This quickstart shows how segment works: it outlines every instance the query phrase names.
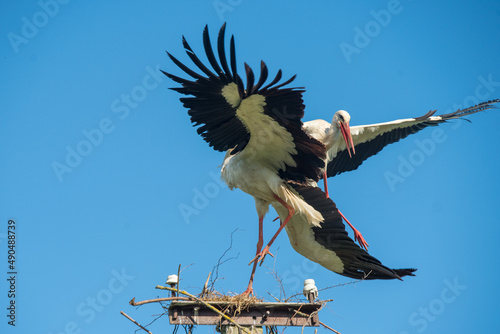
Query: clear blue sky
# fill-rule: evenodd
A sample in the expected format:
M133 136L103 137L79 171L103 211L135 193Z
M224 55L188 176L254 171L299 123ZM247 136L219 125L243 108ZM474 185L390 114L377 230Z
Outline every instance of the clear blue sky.
M158 68L178 72L163 51L167 50L187 62L181 43L183 33L195 50L202 51L202 29L207 23L214 38L223 21L228 21L227 34L235 34L239 69L247 62L256 69L263 58L273 74L281 67L287 77L297 73L296 86L305 86L306 120L321 118L329 120L337 109L345 109L352 115L351 126L424 115L431 108L443 113L483 100L500 97L500 3L496 1L439 1L421 0L336 2L318 1L313 4L302 1L276 2L235 0L205 1L109 1L97 4L74 1L43 0L2 3L0 26L0 70L2 74L0 108L0 260L0 333L134 333L137 327L118 313L123 310L144 325L162 311L157 304L135 309L127 304L132 297L141 300L167 295L153 288L183 265L181 286L196 294L230 242L230 233L237 229L228 257L238 257L221 266L216 289L241 293L246 286L257 239L257 217L252 197L238 190L230 192L219 180L219 168L224 154L213 151L195 132L175 92L166 89L176 85L159 75ZM459 121L428 129L389 147L354 171L329 180L334 201L370 243L370 252L390 268L418 267L417 276L400 281L369 281L321 291L320 299L335 299L320 314L320 319L343 333L491 333L498 330L500 301L497 279L500 274L498 240L500 236L499 209L498 109L470 116L471 123ZM284 233L270 250L277 256L275 267L289 296L301 290L303 278L314 278L319 288L352 281L313 264L293 251ZM7 221L14 218L17 226L16 328L7 325ZM256 273L255 292L269 300L267 291L276 293L276 283L270 272L274 260L270 257ZM265 220L265 240L269 239L277 228L272 210ZM153 334L173 330L164 317L150 326ZM199 327L196 332L213 333L213 328Z

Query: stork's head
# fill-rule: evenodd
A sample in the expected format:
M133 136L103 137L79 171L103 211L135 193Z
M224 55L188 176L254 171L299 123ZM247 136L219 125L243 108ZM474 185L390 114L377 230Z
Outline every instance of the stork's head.
M332 122L332 127L336 130L337 136L341 133L345 141L348 153L350 157L352 157L350 149L352 149L352 154L355 154L355 150L349 124L350 118L349 113L344 110L338 110L334 115Z

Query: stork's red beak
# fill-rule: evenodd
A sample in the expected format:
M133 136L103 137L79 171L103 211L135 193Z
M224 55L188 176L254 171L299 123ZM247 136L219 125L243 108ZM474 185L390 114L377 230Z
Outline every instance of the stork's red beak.
M349 125L349 122L340 122L340 128L344 139L346 143L346 146L350 157L352 157L350 149L351 150L352 148L352 154L355 154L355 150L351 133Z

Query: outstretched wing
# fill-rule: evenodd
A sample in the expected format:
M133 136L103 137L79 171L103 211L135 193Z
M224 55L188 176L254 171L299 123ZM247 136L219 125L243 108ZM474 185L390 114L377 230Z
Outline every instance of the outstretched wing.
M391 269L385 266L377 259L358 246L348 235L335 203L318 187L300 185L290 182L288 184L310 205L321 213L324 219L320 227L310 225L305 217L300 213L293 216L285 227L293 248L299 253L312 261L317 263L328 269L344 276L359 279L399 279L404 276L414 276L415 269ZM278 204L272 204L281 218L285 218L288 212Z
M338 151L328 151L329 160L327 166L327 176L331 177L341 173L357 169L365 160L381 151L386 146L396 142L429 126L436 126L451 119L455 119L482 111L495 108L494 104L500 102L498 99L481 103L477 105L450 113L437 116L433 116L436 111L430 111L422 117L397 120L390 122L369 125L355 126L351 127L351 133L356 153L350 158L346 148L345 143L340 143Z
M212 70L203 64L183 37L183 44L187 54L203 75L192 70L168 53L173 62L193 79L185 79L163 71L164 74L183 86L171 89L188 96L180 99L184 106L189 109L188 113L198 132L215 150L222 151L232 150L231 155L246 150L251 156L276 169L284 179L299 180L311 179L318 180L320 171L324 166L325 149L323 144L307 135L302 128L302 118L304 114L304 106L302 98L303 89L295 88L282 88L294 80L295 76L281 83L282 73L280 69L272 81L266 84L268 69L264 62L261 62L261 71L259 79L255 83L255 76L251 68L245 63L246 87L237 72L234 37L230 37L229 64L225 52L225 23L219 31L217 43L218 60L213 51L207 27L203 31L203 40L205 53Z

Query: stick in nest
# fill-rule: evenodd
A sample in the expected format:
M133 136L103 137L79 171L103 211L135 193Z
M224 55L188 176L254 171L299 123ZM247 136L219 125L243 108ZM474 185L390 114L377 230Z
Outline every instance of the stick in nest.
M273 266L274 267L270 268L266 266L265 267L270 270L271 273L275 279L278 283L280 290L280 294L279 299L272 295L271 293L267 292L270 296L274 298L277 302L281 302L284 298L287 302L289 298L287 300L285 289L283 284L281 278L276 271L276 262L278 255L279 248L275 251L276 256L274 258Z
M225 313L231 311L233 312L233 316L240 314L243 310L247 310L253 304L264 301L263 300L253 296L233 295L235 296L224 295L216 291L208 291L204 296L203 301L210 302L221 302L228 303L228 306L221 312Z
M159 298L141 301L139 302L135 302L135 296L130 302L129 300L129 304L133 306L139 306L144 304L157 302L168 301L186 300L190 300L189 298L185 297L173 297Z
M120 311L121 314L138 326L145 331L150 334L152 334L151 332L141 325L136 321L129 316L125 313L122 311Z

